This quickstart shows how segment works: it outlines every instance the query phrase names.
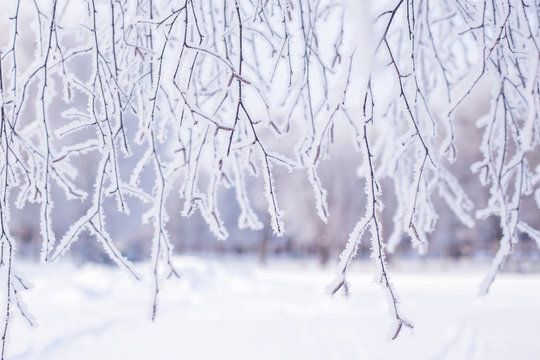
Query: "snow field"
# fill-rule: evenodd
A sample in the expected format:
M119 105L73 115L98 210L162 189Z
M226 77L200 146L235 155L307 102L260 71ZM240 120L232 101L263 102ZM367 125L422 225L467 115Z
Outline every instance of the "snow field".
M157 321L150 322L151 300L150 279L135 282L122 269L88 264L79 268L67 263L49 265L19 264L19 272L36 285L23 296L40 326L31 329L19 315L12 325L7 359L104 359L266 359L271 360L286 359L335 360L361 359L537 359L540 351L540 274L501 274L488 297L477 297L478 285L487 268L475 268L394 272L392 279L400 297L403 311L416 327L411 331L406 328L396 341L388 341L390 319L383 293L373 281L373 270L367 265L356 263L348 274L352 293L349 299L340 296L330 297L324 293L325 286L333 279L333 267L321 268L310 262L274 261L264 267L245 259L217 260L184 256L175 259L183 279L166 281L161 291Z

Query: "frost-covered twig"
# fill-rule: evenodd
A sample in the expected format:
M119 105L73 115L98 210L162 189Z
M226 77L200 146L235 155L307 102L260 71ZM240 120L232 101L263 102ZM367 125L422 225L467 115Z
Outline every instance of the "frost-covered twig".
M394 288L390 280L385 259L385 249L386 245L383 239L381 215L382 208L381 203L381 191L380 186L377 181L374 167L373 154L370 148L367 130L367 120L363 127L363 132L358 140L363 143L364 162L363 167L364 171L363 175L365 182L366 208L364 217L356 224L354 229L351 233L345 249L340 257L340 262L338 266L338 273L333 283L328 286L327 291L334 295L342 286L346 294L348 294L348 286L346 278L348 267L355 256L363 234L368 227L371 235L371 256L376 266L377 271L375 275L375 279L381 286L384 292L389 305L389 308L394 318L394 323L391 338L394 339L401 333L403 326L411 328L414 326L404 317L399 307L398 298Z
M257 193L264 195L275 235L283 235L285 226L279 202L283 179L273 165L304 170L312 187L318 216L325 222L332 214L322 163L334 155L332 146L343 141L336 129L359 135L357 146L366 157L362 175L366 180L367 212L351 233L333 290L346 286L346 272L365 228L372 234L372 253L397 323L395 337L403 325L410 325L400 314L395 294L387 275L384 253L395 249L406 234L420 252L425 252L439 215L434 201L437 193L466 226L473 227L472 204L449 165L458 158L455 119L473 91L488 82L493 89L490 114L477 122L484 134L480 147L483 158L473 168L490 191L487 208L476 212L479 218L495 216L500 220L501 246L482 289L486 292L518 241L518 233L526 233L538 242L539 234L523 211L530 196L540 208L540 169L535 151L540 140L540 31L539 4L533 0L494 0L446 2L395 0L368 3L300 0L237 1L185 0L176 3L151 0L10 1L11 34L0 58L3 74L0 104L2 108L1 147L3 265L13 262L17 240L5 225L17 219L7 212L12 201L19 209L31 203L38 205L43 262L63 256L85 230L94 236L108 256L138 279L132 265L117 246L113 212L132 219L140 215L152 225L151 277L154 281L153 318L156 312L163 270L178 276L173 264L173 244L181 235L171 231L173 214L189 216L198 211L217 239L225 240L228 235L221 196L224 188L233 187L240 210L239 228L261 229L258 210L251 205ZM377 183L389 178L397 203L393 215L393 230L387 241L381 232L382 201ZM357 14L375 12L372 40L361 44ZM76 208L63 235L60 217ZM24 47L28 40L38 43L33 54ZM176 196L184 202L180 209L172 207ZM262 176L258 184L249 177ZM355 121L362 112L364 122Z

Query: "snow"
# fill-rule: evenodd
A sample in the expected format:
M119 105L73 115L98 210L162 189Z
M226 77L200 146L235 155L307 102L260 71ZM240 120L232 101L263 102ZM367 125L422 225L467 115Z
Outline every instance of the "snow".
M535 359L540 351L540 274L501 274L487 297L476 297L478 284L488 268L449 264L445 266L407 269L393 266L393 280L404 311L415 326L413 330L405 329L396 341L387 341L387 332L390 322L382 291L373 281L373 270L366 264L355 262L347 273L352 295L348 298L326 296L323 290L334 274L334 267L323 268L307 261L273 260L266 266L260 266L254 260L233 258L222 260L182 256L174 259L183 279L163 282L157 320L150 322L151 300L151 278L138 283L119 268L94 265L75 266L66 262L57 264L19 264L19 273L36 285L24 295L29 309L38 321L38 327L30 328L19 315L11 327L8 359L273 359L491 359Z

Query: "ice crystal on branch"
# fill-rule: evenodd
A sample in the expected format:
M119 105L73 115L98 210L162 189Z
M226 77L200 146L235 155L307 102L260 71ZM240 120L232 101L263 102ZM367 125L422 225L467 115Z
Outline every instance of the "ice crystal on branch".
M0 175L1 267L5 291L2 359L13 305L19 303L13 266L17 240L10 232L12 201L18 208L38 204L42 262L51 261L66 253L84 232L93 236L111 259L138 277L107 222L119 215L150 227L154 317L162 278L176 273L172 260L174 239L183 235L170 232L170 218L200 214L216 238L226 240L230 229L219 198L225 188L233 188L240 213L237 223L239 228L262 229L253 196L259 193L266 202L272 230L278 237L286 233L280 195L287 181L278 175L282 168L304 174L313 189L313 204L324 223L331 215L329 184L319 172L325 161L341 154L332 152L332 145L345 140L336 135L336 128L347 128L363 161L360 169L339 169L359 175L366 191L351 191L350 196L367 202L341 256L336 280L328 289L333 293L342 287L347 291L346 273L365 232L370 233L372 258L396 324L392 331L394 339L403 327L413 326L402 315L384 256L408 236L419 253L429 252L429 239L439 218L434 202L437 193L465 226L474 227L474 205L463 190L450 164L459 159L455 127L457 114L474 90L486 83L492 89L490 114L476 120L483 134L479 147L483 158L472 167L490 193L486 208L475 211L477 217L497 217L501 232L500 247L481 290L486 293L523 232L539 243L539 231L522 216L522 202L530 196L540 206L537 146L540 141L540 9L537 1L469 1L444 2L392 0L360 5L357 1L303 0L242 1L238 0L129 1L125 0L37 1L16 0L4 5L9 16L4 25L11 35L0 46ZM388 181L398 206L383 209L382 181ZM78 201L78 213L63 225L63 205ZM382 213L393 216L393 230L388 239L382 230ZM370 25L368 41L359 21ZM181 210L170 205L176 198L184 202Z

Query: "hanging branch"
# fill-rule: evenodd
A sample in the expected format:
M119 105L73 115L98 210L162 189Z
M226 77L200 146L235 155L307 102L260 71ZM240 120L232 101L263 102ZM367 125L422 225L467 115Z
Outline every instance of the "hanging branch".
M273 165L304 171L311 185L317 214L325 222L330 216L325 179L318 171L324 161L337 155L331 145L340 141L336 129L352 132L364 162L358 173L365 182L366 207L342 254L337 278L329 289L333 294L341 288L347 293L347 272L366 229L371 235L371 256L378 269L376 280L384 290L395 325L392 338L411 325L400 311L395 291L389 279L384 253L395 250L405 233L419 253L425 253L439 216L434 201L438 193L463 224L473 228L472 204L449 165L458 157L454 119L474 91L488 81L492 89L490 113L476 122L484 133L479 147L483 158L472 167L490 193L486 208L476 211L476 218L498 217L501 231L500 246L481 290L486 293L523 233L540 244L540 231L529 224L524 205L530 197L540 207L540 169L535 151L540 141L540 10L536 0L495 0L442 2L403 0L362 5L378 10L371 36L378 36L371 47L356 40L361 34L353 25L358 19L344 3L325 0L211 1L160 2L152 0L20 1L13 2L9 42L0 54L0 166L1 271L6 272L2 359L14 304L31 324L19 293L25 286L12 274L17 239L8 230L15 218L8 211L11 204L22 210L29 203L38 204L42 262L58 259L87 231L98 241L110 259L139 279L132 263L122 254L114 224L106 222L116 213L151 224L152 318L156 318L163 271L168 277L181 275L174 269L173 244L180 235L170 230L173 211L188 217L198 210L216 239L225 240L229 235L220 198L224 188L233 187L240 210L238 228L261 229L260 216L250 203L257 192L265 196L275 235L282 236L285 230L279 200L282 180ZM384 209L379 181L390 180L398 206ZM381 219L384 211L393 217L393 229L388 239L382 236ZM62 235L59 217L73 209L71 223ZM34 39L38 46L34 53L25 53L25 39ZM175 196L184 202L180 209L171 209ZM361 57L374 58L368 67L360 62ZM70 210L53 208L56 202ZM258 184L249 177L263 177Z
M404 326L413 328L413 325L405 318L400 310L397 296L388 275L387 266L385 259L385 249L386 245L383 240L381 214L382 209L381 202L381 190L376 178L373 160L374 156L370 148L367 130L367 126L370 121L369 119L363 124L363 131L358 140L363 143L364 165L366 169L365 184L366 206L365 215L356 225L350 235L346 246L340 257L336 279L328 286L327 291L332 294L337 293L343 287L345 294L349 293L346 275L351 262L356 255L362 237L365 230L369 228L371 235L371 248L372 252L371 257L374 261L377 269L375 277L376 281L380 284L384 291L392 313L395 319L394 329L392 333L392 339L396 339Z

